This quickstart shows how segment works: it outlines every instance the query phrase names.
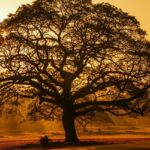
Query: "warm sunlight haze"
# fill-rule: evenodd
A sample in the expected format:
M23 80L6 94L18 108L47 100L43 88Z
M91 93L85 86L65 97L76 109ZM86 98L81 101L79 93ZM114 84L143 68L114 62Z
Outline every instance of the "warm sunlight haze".
M119 8L123 9L123 11L127 12L131 15L137 16L136 17L140 22L142 27L148 34L148 39L150 39L150 21L149 17L150 11L150 0L93 0L94 3L105 2L111 3ZM0 0L0 21L1 21L5 18L6 18L9 13L14 13L18 7L24 4L30 3L31 4L33 0Z
M0 0L0 150L39 150L43 149L78 150L150 150L150 0Z
M20 6L24 4L26 4L30 3L28 4L32 3L33 0L0 0L0 21L1 21L5 18L6 18L9 13L15 13L16 9Z

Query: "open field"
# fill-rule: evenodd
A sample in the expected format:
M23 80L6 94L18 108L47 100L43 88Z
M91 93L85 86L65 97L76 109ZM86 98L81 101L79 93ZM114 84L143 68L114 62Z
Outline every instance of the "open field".
M116 135L114 132L110 133L111 135L101 134L107 131L103 132L100 134L95 134L97 133L91 134L93 133L88 133L80 135L81 142L82 141L95 141L100 142L99 145L85 146L75 146L77 147L63 146L57 145L56 141L61 143L63 141L63 137L64 138L62 133L55 133L47 134L52 140L50 141L55 143L55 145L50 146L46 149L48 150L49 149L58 150L56 149L65 150L150 150L150 136L149 132L143 132L136 134L135 132L135 134L128 132L123 134L119 133L120 134L116 133ZM13 136L0 136L0 150L41 150L44 148L40 147L39 140L41 134L29 134L29 133L25 135Z

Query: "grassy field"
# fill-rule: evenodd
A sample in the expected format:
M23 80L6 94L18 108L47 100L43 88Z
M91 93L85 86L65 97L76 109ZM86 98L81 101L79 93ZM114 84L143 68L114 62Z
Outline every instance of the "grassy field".
M67 147L56 145L52 147L51 146L46 149L48 149L59 150L57 149L64 150L150 150L150 134L149 130L145 129L146 130L116 130L118 131L103 130L99 132L94 131L90 131L86 133L81 132L79 135L81 141L96 141L101 143L99 145L85 146L80 147L80 146L73 147L67 146ZM16 136L12 135L8 135L6 136L0 135L0 150L24 150L22 149L31 150L39 150L44 149L40 146L39 142L39 139L41 135L48 135L49 138L51 138L51 143L54 142L62 142L64 138L64 136L62 132L52 132L50 133L46 132L44 133L25 133L21 135Z

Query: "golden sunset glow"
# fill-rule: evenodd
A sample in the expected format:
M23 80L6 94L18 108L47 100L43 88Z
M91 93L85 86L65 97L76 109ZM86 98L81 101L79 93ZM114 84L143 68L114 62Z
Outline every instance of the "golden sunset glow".
M117 0L93 0L94 4L95 3L107 2L112 4L120 8L124 11L129 13L131 15L136 16L136 17L141 24L141 27L146 31L148 35L148 39L150 39L150 21L149 17L150 11L150 0ZM1 21L5 18L6 18L9 13L14 13L18 7L22 5L23 4L31 3L35 0L0 0L0 21Z
M150 0L0 0L0 149L41 149L80 150L96 150L98 149L105 150L109 148L117 150L123 149L130 150L136 150L149 149L150 145L150 41L150 21L149 17L150 11Z
M135 16L140 23L142 28L142 29L146 30L146 31L148 35L148 39L150 39L150 21L149 17L150 13L150 0L93 0L94 3L103 2L107 2L116 6L119 8L120 8L124 11L129 13L131 15Z
M0 21L1 21L5 18L6 18L9 13L15 13L16 9L23 4L33 3L31 2L34 0L0 0Z

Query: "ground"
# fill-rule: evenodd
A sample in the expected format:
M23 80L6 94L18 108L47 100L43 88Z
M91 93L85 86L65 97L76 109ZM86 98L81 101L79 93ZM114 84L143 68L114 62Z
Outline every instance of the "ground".
M58 149L63 150L150 150L150 134L149 130L141 131L140 130L136 131L122 131L122 130L113 132L103 130L99 132L90 132L79 134L81 141L95 141L100 142L99 145L85 146L77 146L73 147L69 146L64 146L59 145L63 140L63 133L42 133L48 135L49 139L51 136L51 143L54 142L55 144L51 146L48 147L47 150L49 149L58 150ZM40 150L44 148L40 147L39 140L39 139L42 134L36 133L28 133L24 134L15 136L14 135L8 136L0 136L0 150L27 150ZM55 143L56 141L60 143Z

